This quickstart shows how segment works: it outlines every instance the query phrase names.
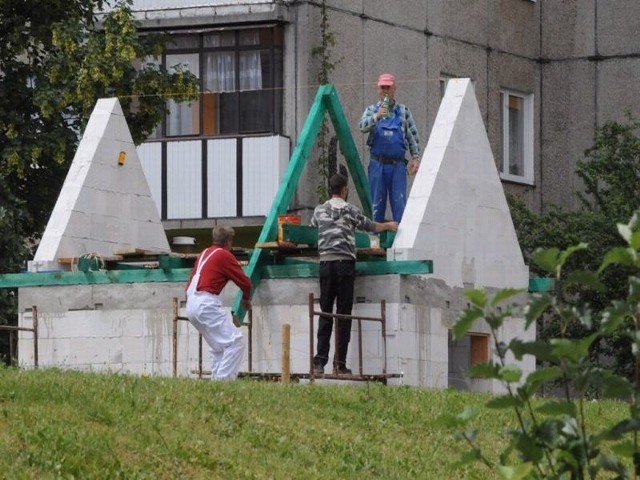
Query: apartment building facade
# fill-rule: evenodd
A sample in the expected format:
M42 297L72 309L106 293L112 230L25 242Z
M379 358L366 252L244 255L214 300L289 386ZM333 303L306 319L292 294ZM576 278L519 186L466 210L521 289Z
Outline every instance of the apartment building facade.
M368 160L365 139L356 126L365 107L376 100L375 78L382 72L393 72L397 80L397 100L410 106L425 148L448 78L471 77L504 189L521 197L535 212L557 205L570 209L576 205L575 191L582 188L573 170L586 149L592 145L595 129L610 120L622 121L626 110L640 117L640 36L640 1L626 0L326 0L326 25L336 42L330 47L331 83L335 84L365 166ZM290 0L134 0L133 9L145 32L163 31L170 34L167 52L160 61L169 68L177 63L185 65L200 79L201 97L192 104L168 104L170 113L150 138L138 150L165 228L209 228L215 220L238 226L261 225L270 206L319 85L320 59L313 53L322 43L322 2ZM316 156L311 157L290 207L305 216L317 203L318 170Z

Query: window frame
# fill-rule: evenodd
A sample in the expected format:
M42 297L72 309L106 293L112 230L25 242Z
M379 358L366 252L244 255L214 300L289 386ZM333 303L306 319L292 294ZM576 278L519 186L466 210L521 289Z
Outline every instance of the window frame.
M199 70L199 84L200 94L197 102L198 116L198 133L188 133L168 135L168 114L164 114L162 120L157 128L158 132L149 139L159 141L186 139L232 137L271 134L282 134L284 126L283 111L283 105L278 106L276 102L284 102L283 93L277 94L275 89L283 85L284 69L284 63L283 26L279 24L263 25L252 25L251 30L260 30L268 32L269 40L268 44L262 43L262 37L257 45L243 45L240 41L241 32L250 29L246 27L224 29L219 31L233 32L235 39L233 46L205 47L204 37L212 33L216 33L219 29L210 29L199 31L170 31L169 34L184 38L192 37L197 45L188 47L169 46L160 59L161 68L169 68L167 61L167 56L196 54L198 58ZM205 97L208 93L205 88L205 77L204 64L206 54L223 51L232 51L235 59L234 67L235 73L235 90L220 93L235 95L234 103L236 112L240 112L243 93L252 92L271 92L270 109L270 116L264 129L245 131L241 126L241 119L239 115L235 120L233 131L220 132L220 125L217 133L206 133L205 120ZM259 51L268 52L269 70L269 77L265 83L269 85L256 90L244 90L240 88L239 57L245 51ZM171 42L170 36L167 43Z
M535 185L534 172L534 157L533 153L534 137L534 93L525 93L512 89L500 88L500 101L501 154L499 166L499 173L502 180L520 184ZM523 154L522 163L524 171L522 175L509 174L509 97L517 97L523 100L523 127L522 131L523 139Z

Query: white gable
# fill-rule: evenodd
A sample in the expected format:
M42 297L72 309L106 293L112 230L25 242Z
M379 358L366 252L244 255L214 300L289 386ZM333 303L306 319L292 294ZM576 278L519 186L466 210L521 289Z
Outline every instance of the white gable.
M35 256L34 262L52 262L65 257L78 257L85 254L112 255L117 249L136 248L169 253L170 248L125 118L117 98L98 100L90 118ZM122 154L125 162L119 163Z
M450 286L496 287L528 288L528 268L524 262L472 84L469 79L451 79L448 84L417 174L410 192L407 203L393 246L386 254L389 260L406 260L429 259L434 261L434 273L430 277L442 279Z

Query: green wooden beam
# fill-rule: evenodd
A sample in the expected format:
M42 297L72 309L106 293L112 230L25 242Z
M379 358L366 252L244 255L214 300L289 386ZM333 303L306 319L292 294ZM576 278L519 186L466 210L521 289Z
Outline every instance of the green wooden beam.
M259 243L264 243L276 240L278 228L278 216L286 213L290 202L296 189L307 159L312 151L317 136L325 115L325 107L322 100L325 91L322 86L317 93L299 137L280 185L257 241ZM245 271L251 280L253 293L259 284L260 278L260 268L268 262L269 254L264 249L256 248L252 253ZM231 311L237 316L238 321L243 322L246 312L241 306L242 293L238 292Z
M367 217L372 218L372 206L367 177L365 172L352 136L350 127L340 101L336 90L333 85L327 85L323 96L323 100L335 130L341 152L345 158L350 175L355 187L362 206L362 211Z
M433 273L433 264L431 260L424 260L420 261L368 261L356 262L356 275L362 275L412 274L428 274ZM263 279L302 278L311 278L318 277L319 264L314 262L302 263L295 264L275 265L263 265L261 274Z
M49 272L6 274L0 275L0 288L12 288L31 287L77 285L112 284L142 283L149 282L187 282L192 268L185 268L168 270L139 268L134 270L109 270L80 272Z

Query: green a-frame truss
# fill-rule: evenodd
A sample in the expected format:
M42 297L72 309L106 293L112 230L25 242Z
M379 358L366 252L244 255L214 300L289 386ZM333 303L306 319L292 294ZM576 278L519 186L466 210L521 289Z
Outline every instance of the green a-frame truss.
M299 180L315 142L327 112L336 132L340 149L346 161L347 167L361 203L363 213L372 219L372 210L367 178L336 90L332 84L320 86L313 102L297 143L292 154L286 171L257 241L258 245L276 240L278 231L278 216L286 213L289 204L298 185ZM432 261L395 261L393 262L377 262L370 270L379 273L432 273ZM245 271L251 280L253 293L269 263L270 252L256 246L252 253ZM241 291L236 296L232 310L238 321L242 323L246 312L241 306ZM380 263L394 264L394 268L379 268Z
M326 114L328 113L337 135L340 150L346 161L348 170L356 189L364 214L371 218L372 214L371 201L365 172L363 167L335 87L331 83L319 87L318 91L312 105L277 192L258 239L258 244L273 241L277 238L278 228L278 216L286 213L318 134ZM261 270L269 261L269 252L261 248L254 248L245 271L251 280L253 293L259 283ZM237 296L232 309L239 319L242 323L246 312L240 305L241 291Z

